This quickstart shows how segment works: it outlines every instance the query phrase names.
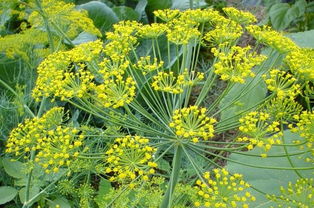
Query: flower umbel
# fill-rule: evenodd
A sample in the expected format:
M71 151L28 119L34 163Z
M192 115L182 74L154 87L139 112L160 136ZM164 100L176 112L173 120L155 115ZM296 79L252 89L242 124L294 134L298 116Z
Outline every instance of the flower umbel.
M231 207L238 208L248 208L250 201L255 201L255 197L249 192L245 190L251 186L243 180L243 176L240 174L236 174L232 175L225 169L213 169L213 173L207 172L203 174L204 181L200 180L196 181L197 186L194 187L200 199L193 204L197 207L208 207L227 208Z
M270 195L267 197L276 203L277 207L281 208L290 207L306 208L310 208L314 206L314 179L312 178L301 178L296 181L296 183L289 182L287 188L285 188L281 186L280 188L281 194L280 196Z
M256 75L252 71L253 67L262 63L266 58L265 56L261 55L257 55L253 53L249 53L250 48L249 46L244 48L237 46L232 46L230 52L224 52L215 48L211 49L215 56L219 58L218 62L214 64L215 73L221 76L221 80L229 80L232 82L245 83L245 78L249 77L253 77Z
M269 113L259 112L251 112L240 119L239 118L240 124L239 130L249 137L245 137L236 139L241 142L244 141L244 142L248 141L249 143L247 147L250 151L255 145L261 148L267 152L271 148L273 144L281 144L281 140L280 138L283 134L280 129L280 122L276 121L271 121ZM264 157L267 155L263 153L260 155Z
M197 106L191 106L189 107L175 110L172 117L172 121L169 125L170 127L175 129L175 131L176 135L180 137L185 138L191 139L191 141L195 143L199 141L200 138L206 140L211 139L214 135L214 126L213 124L217 121L213 118L207 117L206 114L206 108L200 108Z
M117 138L106 153L107 157L106 161L108 164L108 168L106 169L106 173L113 174L110 178L110 181L116 181L124 183L128 183L135 179L139 176L142 180L148 180L148 176L155 173L155 169L158 165L153 161L156 148L149 146L149 139L138 136L129 136L129 135L122 138Z

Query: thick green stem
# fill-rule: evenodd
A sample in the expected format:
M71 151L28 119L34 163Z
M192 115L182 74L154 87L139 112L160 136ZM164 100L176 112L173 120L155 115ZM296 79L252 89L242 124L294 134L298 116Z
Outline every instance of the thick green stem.
M161 205L160 208L169 208L171 207L172 195L179 177L180 167L181 169L182 153L182 149L181 144L178 144L178 146L176 146L175 153L173 159L172 165L173 165L171 176L169 183L169 185L164 197Z

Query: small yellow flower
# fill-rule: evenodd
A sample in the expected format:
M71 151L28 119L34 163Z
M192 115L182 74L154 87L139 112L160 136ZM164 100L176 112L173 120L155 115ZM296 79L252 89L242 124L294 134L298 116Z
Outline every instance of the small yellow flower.
M287 99L293 100L295 99L297 95L301 93L301 86L298 84L296 84L297 80L293 75L287 72L276 69L272 69L269 73L269 76L265 75L263 75L263 77L267 86L268 90L269 90L275 93L277 98L280 99L289 98Z
M214 135L214 128L213 124L217 121L213 118L211 118L206 116L206 108L200 108L196 106L189 106L191 107L179 109L174 111L172 118L172 122L168 125L174 129L175 129L176 135L182 138L189 138L195 143L199 141L199 138L206 140L213 137Z
M202 73L197 73L191 72L190 74L186 68L183 73L176 76L175 75L172 71L168 73L166 72L159 72L157 75L153 76L154 82L153 80L152 87L157 91L162 91L171 93L176 94L182 93L186 87L196 85L200 80L204 79L204 74Z
M274 48L279 51L279 52L284 54L296 49L297 47L295 43L290 39L286 37L282 34L278 32L271 29L270 27L266 26L265 26L250 25L246 27L247 31L260 43L263 43L268 46Z
M229 18L236 22L240 24L247 25L253 23L255 23L257 21L255 17L252 13L238 10L236 8L232 7L225 7L227 8L223 8L223 10Z
M124 183L128 183L136 178L136 176L140 176L140 178L146 181L150 178L148 176L155 173L155 168L157 167L157 163L153 162L153 156L156 150L155 148L149 146L149 139L138 136L126 136L124 137L115 139L115 142L109 149L106 153L107 157L106 162L109 163L105 173L112 174L111 181L119 181Z
M242 179L242 175L238 174L231 175L226 169L213 169L213 175L209 172L205 172L203 176L206 180L203 182L198 179L197 185L195 187L195 192L199 197L197 202L194 202L194 205L200 207L200 206L209 207L225 207L227 208L232 207L236 207L247 206L249 201L253 201L250 193L245 190L250 186Z
M248 141L249 143L247 147L249 150L256 146L263 149L265 152L269 151L273 144L281 144L281 140L280 138L283 134L279 127L280 123L277 121L273 121L268 113L260 112L251 112L239 119L240 123L239 130L249 137L244 137L236 139L240 142L244 142ZM267 156L264 152L260 155L263 157Z
M219 49L213 48L212 51L219 60L218 62L214 64L214 72L219 75L220 75L222 80L228 80L232 82L243 83L247 77L253 77L256 75L252 71L253 67L262 63L266 58L265 56L261 55L257 55L253 53L249 53L250 48L249 46L244 48L237 46L232 46L230 51L226 53L218 50Z

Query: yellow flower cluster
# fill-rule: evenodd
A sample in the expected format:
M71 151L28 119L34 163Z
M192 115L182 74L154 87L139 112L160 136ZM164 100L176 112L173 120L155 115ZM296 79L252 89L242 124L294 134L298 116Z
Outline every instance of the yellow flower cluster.
M28 120L21 124L11 132L6 145L6 153L14 153L16 156L21 155L30 155L30 152L35 152L35 162L42 166L45 170L46 173L54 172L58 172L61 166L69 166L72 160L79 155L78 148L83 145L84 134L75 128L71 127L62 126L63 108L55 107L46 112L41 118L36 117L32 119Z
M175 131L176 135L180 137L185 138L191 139L191 141L195 143L199 142L200 137L201 139L207 140L210 138L214 137L214 126L213 124L217 122L214 118L207 117L206 114L206 108L200 108L197 106L191 106L189 107L175 110L172 117L172 121L169 124L170 127L175 129Z
M16 128L12 130L7 141L6 148L6 153L13 153L17 156L24 153L28 153L31 151L35 151L41 148L41 147L37 145L39 140L42 136L46 132L51 129L53 129L62 122L63 108L55 107L46 112L41 118L36 117L32 119L25 119L24 123L20 123Z
M53 0L46 0L41 2L41 9L43 13L41 15L39 10L34 10L29 16L28 20L34 28L40 28L45 26L45 21L42 16L43 15L48 18L48 22L56 24L71 38L77 36L80 32L85 31L98 36L102 36L100 32L94 25L92 20L88 16L87 11L83 10L75 10L75 4L71 3L67 3L63 1ZM35 2L32 2L31 7L37 8L37 6Z
M176 77L172 71L168 73L166 72L159 72L157 75L153 76L154 82L153 80L152 86L154 90L167 92L175 94L178 94L183 92L185 87L194 85L201 80L205 78L203 73L195 73L193 72L189 73L187 69L182 73L177 76Z
M225 169L213 169L213 175L209 172L205 172L203 175L205 181L199 180L196 181L197 186L194 187L200 199L193 204L197 207L204 207L227 208L248 208L250 201L254 201L257 199L249 192L245 190L251 186L243 180L243 175L235 173L237 174L232 175Z
M82 44L73 49L69 51L61 52L54 53L48 56L38 67L38 77L36 82L36 86L33 90L32 94L34 98L38 101L43 97L53 96L54 97L60 97L62 100L67 98L71 98L76 96L81 97L89 90L90 84L94 77L90 72L85 70L87 65L85 63L97 58L102 50L102 41L95 41Z
M31 53L31 49L32 50L35 45L39 48L34 49L35 55L39 57L44 57L47 55L44 53L40 53L45 49L39 46L46 45L48 42L48 38L46 33L40 30L34 29L27 29L17 34L7 35L3 37L0 37L0 51L5 53L7 57L12 58L13 60L14 56L20 56L23 60L28 61L32 58L34 58L34 53Z
M270 150L273 144L281 144L281 140L280 138L283 134L279 127L280 127L280 123L277 121L271 121L270 114L262 112L251 112L239 119L240 125L239 130L249 136L247 137L238 138L237 141L242 142L249 142L247 147L250 151L255 146L262 148L266 152ZM265 157L267 156L264 152L261 156Z
M107 169L105 170L107 174L113 175L108 179L111 181L126 182L126 183L130 182L135 179L139 176L142 180L148 180L150 175L155 173L155 168L157 167L157 163L154 162L154 153L156 152L156 148L149 146L149 139L138 136L131 136L129 135L122 138L117 138L106 153L107 156L106 161L108 165Z
M211 22L209 23L215 22L217 23L218 21L222 22L226 19L220 15L219 16L219 12L214 10L211 8L200 10L202 9L188 9L181 13L181 17L179 18L185 19L189 19L197 23L206 23Z
M153 24L149 24L141 26L138 30L137 35L142 38L153 39L155 39L165 33L168 28L167 27L165 24L155 23L151 23Z
M37 141L40 148L35 158L35 162L36 162L44 168L46 173L54 172L58 172L60 168L65 165L69 167L71 163L79 154L79 148L83 145L83 141L85 137L77 128L69 127L58 126L56 129L50 130L46 132L46 135L38 139Z
M106 33L106 37L109 42L105 45L104 50L105 54L108 55L113 62L123 62L129 53L137 42L137 37L136 39L135 34L138 29L140 25L140 24L135 21L122 21L112 26L114 28L113 32L108 32Z
M162 10L155 10L153 13L155 16L166 22L167 22L179 16L180 15L180 11L176 9L173 10L169 9L166 9Z
M312 156L314 156L314 113L313 111L307 112L309 111L304 111L299 115L295 115L294 117L297 121L296 125L290 124L288 126L291 130L293 132L297 133L302 137L305 139L305 145L302 145L301 147L302 149L305 148L309 149L311 152ZM307 158L306 160L310 162L312 161L313 163L314 159L312 158Z
M284 36L280 33L271 29L270 27L266 26L265 26L250 25L246 27L247 31L259 42L257 43L262 43L273 48L277 50L281 53L286 53L296 49L297 47L295 43L290 39Z
M289 187L285 188L281 186L280 188L281 194L282 195L278 196L273 195L267 196L268 198L276 203L276 207L281 208L291 207L306 208L310 208L314 206L314 179L312 178L300 178L294 184L290 182L289 181L288 186Z
M108 58L104 58L103 61L98 64L99 68L98 73L100 73L103 77L104 81L105 80L111 77L116 77L120 79L122 79L127 69L130 65L130 62L126 60L120 63L121 62L115 62L111 60Z
M233 7L225 7L227 8L223 8L223 10L229 18L238 23L239 24L246 25L254 23L257 21L255 17L252 13L243 11L241 11Z
M267 86L268 90L269 90L275 93L277 98L280 99L289 98L287 99L293 100L295 99L297 95L301 93L301 86L298 84L296 84L297 79L291 74L287 72L276 69L272 69L269 73L269 76L268 76L264 74L263 77Z
M269 101L268 101L263 109L263 111L268 113L273 121L274 120L280 121L286 124L295 120L293 115L299 115L304 107L294 100L287 98L282 99L278 98L274 98Z
M224 43L228 43L232 44L233 43L239 38L240 38L243 33L243 29L242 29L241 25L240 25L233 21L227 21L225 22L220 23L222 24L217 24L214 29L209 31L204 35L203 39L212 44L213 45L219 45Z
M293 73L299 76L303 79L309 81L314 82L314 51L313 49L299 48L297 49L292 51L286 56L285 60L289 66Z
M132 77L128 77L124 80L119 78L114 78L105 80L103 84L97 85L93 85L92 91L93 91L92 99L95 99L96 103L107 108L110 107L116 108L126 105L124 104L128 104L134 99L136 92L136 83Z
M148 73L156 70L162 67L164 63L161 59L159 62L157 58L153 58L153 60L150 56L146 56L144 57L140 57L137 63L133 65L134 67L135 68L141 70L144 75Z
M199 38L201 34L198 28L199 23L196 22L191 20L192 19L187 19L182 16L178 19L176 18L169 22L168 23L167 37L169 41L177 45L187 45L191 40L195 40Z
M229 52L224 52L219 50L215 48L212 48L212 53L213 51L214 56L219 58L219 61L213 65L215 73L221 76L221 80L230 80L231 82L244 83L246 78L250 76L253 77L255 74L251 71L253 67L262 63L266 58L265 56L261 55L257 55L253 53L249 53L250 48L249 46L244 48L237 46L233 46Z

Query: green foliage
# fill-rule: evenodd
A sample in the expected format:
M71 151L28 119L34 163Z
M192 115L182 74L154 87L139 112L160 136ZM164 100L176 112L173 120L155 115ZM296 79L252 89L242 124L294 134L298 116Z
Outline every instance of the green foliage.
M284 30L290 28L290 30L294 30L301 31L313 29L313 22L314 14L312 10L313 5L314 2L308 2L305 0L296 0L295 3L284 3L273 1L267 1L266 5L268 9L271 25L278 30Z
M300 47L307 48L314 48L314 30L311 30L309 31L294 33L287 34L287 36L294 40Z
M58 207L62 208L71 208L71 206L67 199L62 197L60 197L56 199L50 202L49 201L49 206L52 207L60 206Z
M109 30L113 24L119 21L119 19L118 17L112 9L105 4L101 2L95 1L90 1L90 2L83 4L79 5L78 8L83 9L88 11L89 16L93 21L96 27L100 29L102 33L103 33Z
M12 161L12 159L10 158L3 158L2 161L3 166L6 173L12 177L17 178L22 178L26 176L25 164L19 161Z
M18 192L15 188L8 186L0 186L0 205L3 204L4 204L12 200L13 199L14 199Z
M279 195L281 186L286 187L289 182L293 183L301 177L304 178L312 178L313 174L313 165L304 161L311 153L304 151L297 146L293 145L295 141L302 140L299 135L290 132L287 129L284 133L285 143L286 147L280 145L272 148L269 152L267 158L263 158L259 157L259 151L256 149L246 152L231 153L227 166L228 170L234 173L240 173L244 175L244 179L253 186L251 191L257 199L252 205L254 207L267 208L276 204L267 198L263 193Z
M248 82L244 84L235 84L225 96L224 96L219 105L219 109L221 109L221 119L224 124L232 124L237 122L243 113L247 112L249 110L251 111L255 109L258 104L263 101L266 96L267 90L266 85L257 78L252 79L248 79Z
M0 75L1 94L0 109L2 149L0 163L0 204L9 207L59 207L63 208L76 207L88 208L107 207L169 208L228 207L265 207L280 205L280 200L291 197L291 189L297 187L310 193L314 186L308 185L303 187L305 179L313 177L313 101L314 93L313 52L302 47L312 47L312 31L287 35L297 43L270 28L257 26L256 19L252 14L232 8L222 9L224 1L178 0L167 1L135 0L130 1L42 0L28 0L19 6L15 0L8 4L0 4L0 30L3 35L0 48L1 58ZM295 4L269 4L271 21L277 29L284 29L295 24L310 11L311 5L298 0ZM256 40L251 47L249 42L244 48L242 39L248 36ZM207 3L220 10L206 8Z

